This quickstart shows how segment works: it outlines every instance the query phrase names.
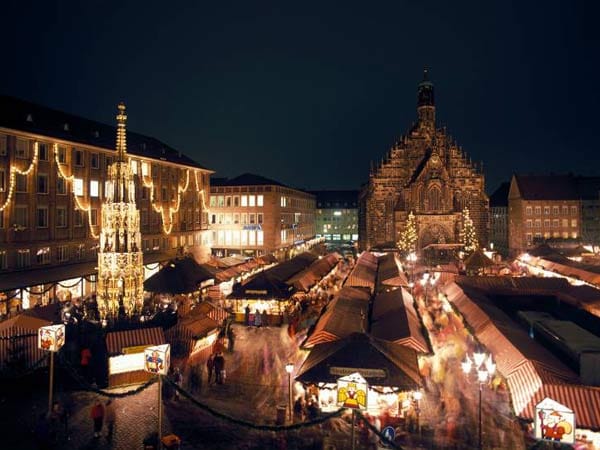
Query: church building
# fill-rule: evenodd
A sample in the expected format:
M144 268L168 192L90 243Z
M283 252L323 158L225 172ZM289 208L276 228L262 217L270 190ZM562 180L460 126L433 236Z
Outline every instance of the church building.
M381 162L371 169L368 182L362 187L359 199L359 220L360 248L364 250L395 247L404 228L410 211L415 215L418 235L417 249L421 250L432 244L447 244L458 243L463 209L468 207L480 244L486 245L488 238L488 220L489 200L484 190L484 177L481 165L474 164L449 134L445 127L437 128L436 123L436 111L433 84L429 81L426 69L423 80L418 86L417 97L417 122L393 146Z

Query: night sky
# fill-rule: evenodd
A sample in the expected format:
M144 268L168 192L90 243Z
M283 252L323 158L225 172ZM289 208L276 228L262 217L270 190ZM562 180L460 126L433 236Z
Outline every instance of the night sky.
M160 139L225 177L251 171L296 187L311 189L357 189L368 177L370 160L379 161L416 118L416 87L426 66L436 89L437 117L474 161L483 161L488 193L514 172L599 174L600 33L596 24L599 11L594 1L492 2L466 2L442 1L338 2L170 1L116 2L89 0L73 1L3 2L1 24L0 92L113 125L118 101L127 102L130 129Z

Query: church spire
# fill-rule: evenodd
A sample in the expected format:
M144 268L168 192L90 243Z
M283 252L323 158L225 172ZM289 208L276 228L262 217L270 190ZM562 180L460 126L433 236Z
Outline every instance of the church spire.
M120 102L118 106L118 113L116 117L117 121L117 134L116 143L117 157L117 161L122 162L126 162L126 124L127 116L125 112L126 108L124 103Z
M426 128L435 130L435 112L434 89L433 83L429 79L428 69L426 67L423 74L423 80L419 83L417 93L417 112L420 126Z

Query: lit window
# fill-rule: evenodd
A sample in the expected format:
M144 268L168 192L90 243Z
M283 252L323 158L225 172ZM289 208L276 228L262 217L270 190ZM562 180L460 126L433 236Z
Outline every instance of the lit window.
M29 154L28 149L28 141L24 139L17 138L16 145L16 157L19 158L28 158Z
M342 215L342 211L334 211L334 216L340 216Z
M239 224L240 217L239 213L234 213L233 216L233 223L235 224Z
M536 219L535 222L535 226L536 228L540 228L541 226L541 221L540 219Z
M248 236L248 245L252 246L256 245L256 235L255 231L249 231Z
M562 227L566 227L565 228L569 226L569 223L568 219L562 219Z
M550 207L548 206L544 206L544 213L545 215L549 215L550 213Z
M142 175L145 177L149 176L148 175L149 167L147 162L143 162L141 163Z
M242 195L241 198L241 206L243 207L247 207L248 205L248 197L246 195Z
M528 206L526 208L526 215L532 215L532 207Z
M131 170L134 175L137 175L138 173L138 161L132 160L131 159L130 164Z
M226 230L225 233L225 245L230 246L232 245L232 231L230 230Z
M224 196L218 196L217 199L217 206L220 207L224 207Z
M61 164L66 164L66 148L64 147L58 147L58 162Z
M84 190L83 179L77 178L76 177L73 181L73 191L75 195L79 196L83 196L84 194Z
M17 260L16 264L17 268L22 268L30 266L30 250L28 249L19 249L17 252Z
M557 206L553 206L553 215L559 215L559 207Z
M55 249L57 249L57 258L59 262L61 262L68 261L69 257L68 248L68 246L59 246Z
M541 208L540 206L536 206L535 209L535 215L541 215Z
M91 180L90 183L90 196L93 197L98 197L99 195L99 184L97 180Z
M527 220L526 223L526 227L528 228L532 228L532 220Z
M575 228L576 226L577 228L577 219L571 219L571 227Z
M210 207L216 207L217 201L217 200L216 196L211 196L210 199Z
M257 195L257 206L259 207L263 207L264 205L264 196L262 195Z
M242 230L241 233L241 245L243 246L247 245L248 241L248 231L246 230Z
M249 197L248 195L248 206L251 207L255 207L256 205L256 199L254 195L250 195Z

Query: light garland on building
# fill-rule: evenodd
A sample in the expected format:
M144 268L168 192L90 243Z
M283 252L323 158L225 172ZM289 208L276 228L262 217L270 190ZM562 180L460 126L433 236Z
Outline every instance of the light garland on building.
M38 160L38 142L34 142L34 152L32 160L28 168L23 171L19 169L14 165L11 165L9 171L9 190L6 198L4 203L0 208L0 212L2 211L9 205L14 193L16 186L16 174L27 176L33 169L36 165Z

